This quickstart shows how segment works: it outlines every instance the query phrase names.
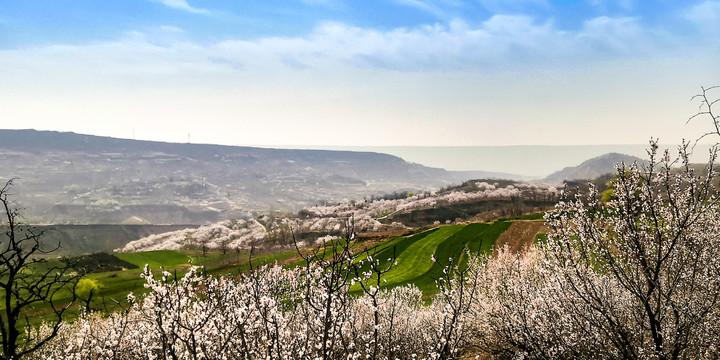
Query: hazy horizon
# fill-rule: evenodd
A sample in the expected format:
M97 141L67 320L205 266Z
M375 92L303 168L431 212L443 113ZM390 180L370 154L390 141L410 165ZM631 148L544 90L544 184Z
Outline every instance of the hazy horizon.
M556 146L540 145L494 146L457 146L453 147L439 146L430 147L402 146L279 146L285 148L332 150L368 151L384 153L400 157L407 161L433 167L437 167L452 171L477 171L500 172L532 178L543 178L566 167L576 166L586 160L612 152L635 156L643 159L647 158L647 145L638 144L634 145L623 144L617 145L560 145ZM698 144L691 159L695 162L706 162L709 144ZM660 149L670 149L673 155L677 153L677 145L660 143Z
M502 173L521 176L528 179L540 179L564 168L576 166L586 160L609 153L620 153L646 159L648 144L612 144L590 145L509 145L487 146L358 146L330 145L224 144L185 142L178 141L169 143L182 144L211 145L287 149L376 152L397 156L408 162L453 171L480 171ZM707 142L712 138L704 138L705 142L696 144L692 158L693 162L706 162L708 151L713 144ZM660 150L669 149L673 157L677 155L678 144L660 142ZM158 140L135 139L124 137L110 137L119 139L143 141L156 141ZM71 132L76 134L98 136L98 135ZM21 129L23 130L46 131L33 129Z
M554 1L550 0L482 1L397 0L385 1L310 0L249 2L226 2L214 0L133 0L118 2L47 2L33 0L5 2L0 8L0 110L3 126L77 132L86 134L176 142L228 144L308 144L327 147L340 142L348 146L475 146L643 143L651 136L674 142L699 136L711 125L701 119L685 127L685 121L697 111L697 103L689 100L704 87L720 84L720 41L720 0L695 0L684 2L617 0Z

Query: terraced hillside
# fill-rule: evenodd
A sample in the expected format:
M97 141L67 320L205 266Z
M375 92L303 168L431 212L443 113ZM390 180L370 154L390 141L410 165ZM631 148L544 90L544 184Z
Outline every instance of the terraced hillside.
M450 258L461 267L466 266L467 253L475 254L480 253L489 254L497 243L507 243L508 234L512 235L514 244L531 244L537 233L542 230L542 222L526 221L497 221L493 223L476 223L442 226L409 236L402 236L375 243L362 242L357 244L357 249L375 245L375 257L388 265L387 260L394 257L398 263L385 276L380 287L394 287L414 283L427 297L436 294L435 279L443 277L443 267L448 264ZM167 270L175 276L182 276L192 264L205 266L207 273L218 275L236 274L249 271L249 253L229 252L225 254L213 250L203 257L199 251L185 251L159 250L144 252L114 254L121 260L138 266L138 268L89 274L87 277L97 282L100 288L91 305L92 309L104 311L114 311L127 306L126 295L131 292L140 295L146 291L143 286L144 280L139 276L146 263L156 275L161 270ZM287 267L303 265L303 259L294 251L252 255L253 268L265 264L277 263ZM43 309L37 309L37 322L42 321ZM357 295L361 290L357 286L350 289Z
M143 141L49 131L0 130L0 179L16 178L17 199L32 224L201 224L231 219L251 218L253 212L264 212L269 209L292 212L319 203L335 203L348 199L356 199L396 191L429 191L487 173L458 173L407 162L397 156L368 152L279 149L199 144Z
M427 295L435 293L435 279L443 276L442 270L453 258L453 262L465 266L467 259L467 252L473 254L490 252L499 236L511 226L512 222L498 221L493 223L475 223L467 225L457 225L445 226L408 237L399 237L382 244L381 250L376 257L385 261L395 255L397 264L385 277L386 282L380 286L394 287L411 283L416 285ZM433 257L437 260L432 262Z

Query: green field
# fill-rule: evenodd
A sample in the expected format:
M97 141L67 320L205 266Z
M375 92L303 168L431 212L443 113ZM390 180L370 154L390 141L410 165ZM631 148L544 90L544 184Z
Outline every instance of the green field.
M534 213L516 216L509 217L505 217L498 219L501 221L522 220L543 220L544 218L545 212L536 212L538 213Z
M429 230L410 236L393 238L380 243L373 248L376 259L381 259L382 266L388 266L387 260L395 257L397 264L384 277L383 287L394 287L412 283L418 286L427 297L436 293L435 279L443 276L443 266L447 265L450 258L462 267L466 265L467 260L466 251L473 254L489 252L502 232L510 226L511 222L498 221L494 223L475 223L467 225L451 225ZM127 269L88 274L86 277L97 281L101 287L91 303L93 309L108 312L115 311L122 307L127 306L126 297L131 292L138 296L148 291L144 287L144 280L140 276L146 263L156 275L161 270L166 270L178 277L183 276L191 265L204 266L206 273L215 275L236 274L250 270L249 253L231 253L209 252L205 257L198 251L183 251L159 250L146 252L114 254L117 258L139 267L135 269ZM281 263L286 267L303 266L305 261L294 250L276 253L264 254L252 254L252 268L267 264ZM45 319L48 310L37 309L31 322L38 323ZM360 289L358 285L350 289L355 294L360 294ZM433 254L437 262L430 261ZM331 250L325 256L330 256Z
M173 250L158 250L153 251L134 253L117 253L115 256L123 260L136 265L142 269L147 263L151 270L157 270L161 268L172 268L186 264L192 259L188 256Z
M204 257L199 251L189 252L181 252L169 250L159 250L146 252L114 254L120 259L136 265L140 269L107 272L87 275L89 278L99 281L102 286L100 296L93 301L93 306L98 309L111 310L118 307L117 302L124 305L127 294L133 292L137 295L147 291L144 287L145 280L140 277L143 268L147 263L153 273L157 274L162 270L168 271L175 276L180 277L184 275L191 265L204 266L207 273L221 275L243 272L249 270L248 253L232 253L222 254L218 252L210 252ZM282 261L296 255L296 251L287 251L285 252L262 255L253 258L253 267Z
M467 225L456 225L446 226L405 238L397 238L383 244L376 258L380 259L385 262L395 254L397 264L384 277L385 281L380 286L393 287L413 283L426 295L436 294L435 280L443 276L443 267L449 264L449 259L453 258L453 263L465 267L467 263L466 251L472 254L484 254L490 251L498 237L510 226L511 222L499 221L491 224L485 223L475 223ZM437 262L430 261L433 254ZM360 290L356 285L355 292Z
M448 259L453 258L455 263L466 266L466 251L473 254L489 252L502 232L510 226L511 222L499 221L494 223L475 223L467 225L456 225L444 226L406 237L393 238L379 244L376 248L377 253L376 258L386 261L395 256L397 264L386 276L382 286L393 287L411 283L417 285L427 296L436 293L435 279L441 277L443 266L448 264ZM244 272L250 269L248 253L222 255L218 252L211 252L204 256L198 252L182 252L163 250L147 252L115 254L118 258L139 266L140 269L93 274L88 277L99 281L103 287L101 295L93 305L100 309L107 306L109 298L122 303L128 292L144 293L143 281L140 277L141 270L147 263L154 272L163 269L182 276L190 264L204 266L209 274L223 274ZM303 265L304 261L298 257L296 251L292 250L277 253L253 255L252 263L253 267L279 262L288 267ZM438 262L430 262L433 253ZM357 293L360 289L356 287L352 292Z

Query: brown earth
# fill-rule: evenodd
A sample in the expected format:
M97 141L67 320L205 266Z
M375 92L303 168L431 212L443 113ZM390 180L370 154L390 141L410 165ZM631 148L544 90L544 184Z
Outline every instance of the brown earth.
M534 241L537 234L547 232L549 229L544 224L543 219L538 221L514 221L508 229L500 235L496 242L494 249L495 252L504 246L508 246L512 252L516 252L531 245Z
M497 240L494 249L494 253L504 246L508 246L511 251L516 252L529 247L534 241L537 234L541 233L545 233L549 230L544 224L543 220L526 221L516 220L511 225ZM492 358L492 356L481 351L470 351L461 357L461 359L474 359L487 360Z
M357 233L356 236L359 241L374 240L380 240L380 241L401 236L406 236L415 232L413 229L394 229L378 232L371 232Z
M548 207L533 207L523 206L525 207L495 209L495 210L481 212L476 214L469 222L492 222L500 219L506 217L511 217L541 212L548 210Z

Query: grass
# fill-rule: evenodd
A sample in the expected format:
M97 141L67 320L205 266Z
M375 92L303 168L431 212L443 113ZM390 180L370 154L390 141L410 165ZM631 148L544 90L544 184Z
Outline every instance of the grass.
M548 238L547 234L543 233L540 233L536 235L534 242L534 244L546 244L548 240Z
M257 256L252 258L252 267L255 268L265 265L271 265L275 263L280 263L292 258L293 257L298 255L296 250L284 251L286 252L275 253ZM245 272L251 269L250 263L248 261L248 254L243 254L245 255L241 263L236 264L231 268L238 272ZM300 265L297 260L284 266L291 267L296 264Z
M433 229L428 231L420 233L407 237L397 237L388 241L386 241L380 244L375 248L376 252L375 258L380 259L386 259L399 256L402 253L409 247L414 244L421 241L423 239L439 229ZM365 256L358 258L358 260L364 260ZM366 268L362 269L366 271Z
M448 264L450 258L462 268L467 266L467 260L466 251L472 254L489 253L500 235L510 226L510 222L498 221L492 224L484 223L477 223L466 225L460 225L444 226L438 229L405 238L397 238L383 244L382 249L376 257L382 261L392 257L394 248L397 265L383 277L387 281L380 286L389 287L401 286L411 283L416 285L427 297L437 292L434 280L443 276L443 268ZM352 290L355 294L360 292L359 286L355 286ZM430 261L433 254L437 262Z
M509 228L512 223L507 221L497 221L491 224L472 224L468 225L468 228L475 226L481 227L480 226L484 225L482 231L478 229L474 231L475 236L470 238L468 241L468 249L470 253L477 254L485 254L491 252L499 236Z
M539 213L534 213L521 215L517 216L507 217L500 218L499 221L521 220L543 220L544 218L545 212L537 212Z
M443 275L442 271L451 256L461 267L467 266L466 250L472 253L489 253L497 239L512 223L505 221L498 221L492 224L484 223L443 226L412 235L393 238L380 243L375 248L375 258L385 262L394 255L398 264L383 277L387 282L380 285L384 287L395 287L412 283L418 286L426 297L436 293L435 280ZM231 253L223 254L217 251L213 251L204 256L198 251L181 252L168 250L160 250L136 253L122 253L113 255L120 259L138 266L138 268L89 274L87 278L98 281L102 287L91 303L93 309L111 312L127 306L126 297L131 292L138 296L148 292L144 287L145 280L139 277L146 263L156 275L160 270L168 271L179 277L183 276L191 265L204 266L207 273L212 275L235 274L250 271L249 253ZM254 255L252 261L253 268L266 264L281 263L286 267L302 266L306 263L294 250L275 253ZM50 319L49 308L34 310L30 323L35 324ZM76 310L66 318L71 321L78 315ZM355 294L360 294L360 289L358 285L350 289ZM431 258L433 253L438 262L432 263ZM333 252L328 250L327 257Z
M485 254L490 252L500 234L506 230L510 226L510 222L496 222L491 224L481 223L471 224L466 226L443 241L441 245L436 248L434 255L437 261L424 273L406 282L415 284L426 295L431 295L437 292L435 280L445 276L442 269L449 264L452 257L453 264L458 264L461 269L467 268L467 251L471 254Z
M408 283L429 271L434 264L430 261L431 257L436 251L439 245L443 244L448 238L463 228L462 225L444 226L422 238L422 241L415 241L402 251L397 253L396 260L398 264L393 270L386 274L387 286L396 286Z
M147 264L151 270L168 269L189 264L191 257L180 252L169 250L157 250L155 251L133 253L119 253L114 255L122 260L123 260L136 265L142 269Z

